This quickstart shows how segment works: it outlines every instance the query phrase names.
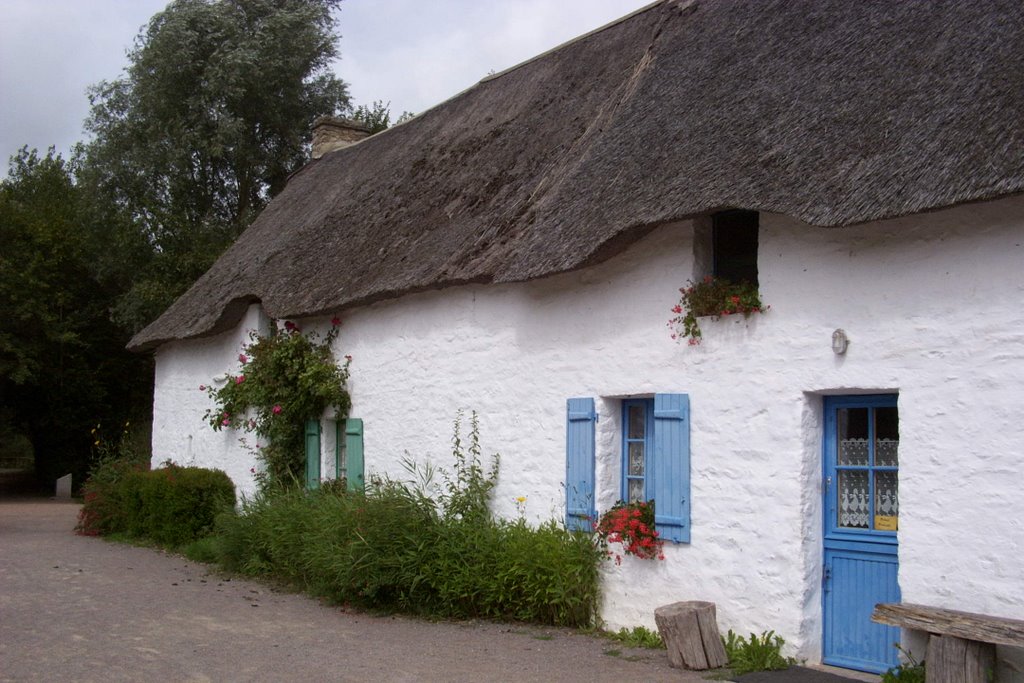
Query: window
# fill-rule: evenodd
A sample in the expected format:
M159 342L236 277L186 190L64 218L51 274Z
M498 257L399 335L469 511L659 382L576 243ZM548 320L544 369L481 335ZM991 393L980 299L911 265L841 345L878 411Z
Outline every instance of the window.
M717 278L725 279L734 284L745 282L758 286L757 258L759 214L755 211L733 210L716 213L712 217L712 274Z
M894 535L898 528L898 468L899 420L896 396L890 395L829 397L826 403L826 482L828 513L827 531L836 537L853 533L879 541L879 537Z
M623 465L622 488L621 499L627 502L647 501L654 497L648 485L652 479L647 475L651 469L650 457L653 452L653 399L623 401L622 455Z
M614 455L622 460L621 497L626 500L655 500L656 528L663 539L679 542L690 542L690 478L689 397L684 394L656 394L653 399L630 399L622 402L623 420L622 450ZM597 417L594 398L574 398L567 401L566 525L568 529L590 531L597 514L595 508L595 428Z
M335 478L340 479L347 478L348 471L347 464L348 466L347 450L345 442L345 436L346 420L337 420L335 424L334 461L335 461Z
M336 421L335 444L335 478L347 478L347 487L349 491L364 490L363 439L363 427L362 420L357 418ZM321 468L321 425L319 420L307 420L305 428L305 454L306 458L305 483L307 489L312 490L319 488L322 477ZM330 448L329 442L325 448Z

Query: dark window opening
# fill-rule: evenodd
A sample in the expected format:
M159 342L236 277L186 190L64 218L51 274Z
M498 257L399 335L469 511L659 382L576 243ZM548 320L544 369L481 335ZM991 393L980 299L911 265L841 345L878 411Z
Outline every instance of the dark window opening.
M714 214L712 223L713 275L718 278L725 279L734 284L748 282L756 287L758 283L757 258L759 213L755 211L733 210Z

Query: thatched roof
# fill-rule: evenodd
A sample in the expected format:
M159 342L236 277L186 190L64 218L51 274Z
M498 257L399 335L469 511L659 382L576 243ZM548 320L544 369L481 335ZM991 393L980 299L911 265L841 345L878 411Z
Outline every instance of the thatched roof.
M1024 2L987 0L666 0L476 85L412 120L306 165L204 277L133 341L130 347L141 351L171 340L218 333L235 325L247 303L259 300L273 318L329 314L397 295L461 283L522 281L582 267L609 257L663 222L729 207L780 212L818 226L843 226L1024 191Z

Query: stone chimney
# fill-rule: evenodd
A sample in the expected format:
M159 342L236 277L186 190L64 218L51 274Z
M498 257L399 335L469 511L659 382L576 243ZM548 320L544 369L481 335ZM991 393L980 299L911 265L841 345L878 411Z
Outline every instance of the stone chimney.
M312 137L312 158L317 159L328 153L348 146L371 135L369 128L362 123L351 119L325 116L317 119L313 122Z

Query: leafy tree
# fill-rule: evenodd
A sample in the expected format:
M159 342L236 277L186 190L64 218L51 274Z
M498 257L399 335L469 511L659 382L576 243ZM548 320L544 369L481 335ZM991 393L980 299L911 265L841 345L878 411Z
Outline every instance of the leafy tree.
M75 167L50 150L44 157L24 148L11 161L8 178L0 182L0 320L0 414L7 430L27 436L33 447L37 474L45 482L71 471L80 482L89 458L93 438L91 430L98 420L117 429L134 416L144 417L147 411L146 389L150 384L149 359L134 356L123 349L128 335L110 321L109 308L118 291L118 284L97 267L109 245L97 237L108 229L83 190L74 181Z
M364 124L368 127L371 135L391 127L391 121L390 102L386 103L380 100L375 100L371 106L359 105L353 112L351 118ZM413 118L414 114L405 110L399 117L395 124L402 123L409 119Z
M129 53L130 64L121 79L97 84L90 91L91 112L85 128L95 137L84 149L83 179L118 207L135 230L135 239L125 239L125 246L143 252L144 264L133 263L132 286L116 305L115 317L134 331L148 323L200 276L307 159L311 124L318 116L334 114L349 107L346 85L330 72L330 63L338 55L333 12L341 0L176 0L152 18Z

